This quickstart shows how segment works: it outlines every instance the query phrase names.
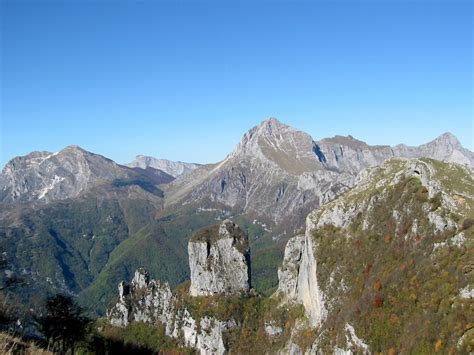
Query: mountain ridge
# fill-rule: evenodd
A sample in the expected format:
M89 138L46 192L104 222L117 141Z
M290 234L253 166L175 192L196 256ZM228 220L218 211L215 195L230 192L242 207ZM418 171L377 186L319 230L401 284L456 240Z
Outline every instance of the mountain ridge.
M165 159L161 159L155 158L151 156L137 155L134 160L125 166L132 167L136 167L140 168L145 169L149 167L157 169L163 171L168 174L176 178L186 175L190 173L195 169L200 166L200 164L183 162L181 161L173 161Z
M164 172L152 168L126 167L76 146L68 146L62 153L34 152L29 156L12 159L7 177L4 170L0 178L1 221L0 233L15 266L12 270L19 272L24 269L36 277L37 284L79 294L93 310L111 298L110 285L131 276L130 271L139 266L144 266L173 286L189 277L183 246L194 231L226 218L234 219L249 236L249 243L252 248L252 279L257 290L265 292L277 286L277 271L286 241L302 229L307 215L357 185L364 169L378 165L395 154L390 146L370 146L352 137L336 137L315 141L307 134L272 119L264 121L247 132L234 150L221 162L199 166L191 172L175 179ZM402 154L425 154L455 160L460 153L468 162L472 153L459 146L449 134L444 134L435 143L429 142L421 151L409 151ZM100 263L89 261L89 250L100 256ZM20 189L21 197L8 201L15 188ZM38 199L40 192L50 186L43 198ZM81 184L76 184L76 173L82 176ZM87 271L90 262L93 267L92 272ZM4 183L13 179L16 184ZM446 144L445 149L435 144ZM29 158L33 164L24 164ZM45 250L54 250L53 256ZM71 276L72 269L77 275Z
M462 147L454 136L449 133L443 134L432 141L418 147L409 147L371 146L350 136L337 136L316 141L308 134L284 124L274 118L265 120L245 133L232 152L221 162L196 169L188 176L186 181L177 181L168 185L166 189L167 198L166 205L192 204L196 203L212 209L218 204L222 204L236 211L257 213L260 217L276 223L281 222L285 213L294 215L307 213L311 210L330 200L338 193L354 185L356 174L366 168L379 165L387 159L395 157L417 158L425 156L431 158L464 163L474 167L474 153ZM264 205L255 202L259 199L269 202ZM441 143L447 145L439 147Z
M0 202L31 201L51 202L53 200L61 200L76 197L81 193L101 184L118 180L148 180L152 183L163 183L170 182L173 178L159 170L138 171L119 164L108 158L88 151L76 145L70 145L55 153L45 152L34 152L27 155L13 158L5 166L0 175Z

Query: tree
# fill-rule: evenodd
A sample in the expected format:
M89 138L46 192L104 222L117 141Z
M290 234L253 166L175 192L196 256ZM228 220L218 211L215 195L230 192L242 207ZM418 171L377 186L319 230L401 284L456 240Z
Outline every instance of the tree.
M8 261L7 254L4 246L0 244L0 327L5 328L9 325L11 326L13 320L18 319L18 314L19 314L17 305L15 301L16 297L14 291L18 291L18 287L24 286L24 280L11 270L12 268Z
M88 326L91 321L83 315L83 309L75 303L75 301L69 296L59 294L46 299L46 314L38 319L39 327L40 330L48 340L48 346L54 352L65 354L69 351L74 355L74 348L77 343L85 338Z

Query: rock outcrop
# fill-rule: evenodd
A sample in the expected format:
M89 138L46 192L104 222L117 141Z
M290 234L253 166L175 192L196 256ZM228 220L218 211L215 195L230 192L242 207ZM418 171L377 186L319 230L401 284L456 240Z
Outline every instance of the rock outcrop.
M237 225L229 220L225 220L221 224L206 228L198 232L193 236L188 244L188 251L191 280L190 293L193 296L206 296L220 294L227 294L244 293L250 291L250 251L247 236Z
M305 235L298 235L289 239L286 245L282 265L278 270L278 280L279 280L277 293L284 295L288 300L292 300L296 299L298 282L298 278L305 242Z
M137 269L130 285L121 282L118 286L119 295L118 302L107 310L107 319L111 325L122 327L134 322L141 322L164 326L166 335L178 340L181 345L196 349L202 354L222 354L226 352L223 336L224 332L236 326L236 322L232 319L222 320L207 316L201 317L194 317L186 305L187 297L218 295L234 295L240 293L247 293L250 289L250 253L247 237L237 225L229 220L225 220L221 223L212 227L200 231L189 241L189 256L191 272L191 286L188 295L179 296L172 292L168 284L155 280L151 280L147 272L143 269Z
M195 319L188 310L179 300L177 295L173 294L168 284L155 280L150 280L148 273L143 269L137 269L130 286L122 282L119 285L119 301L106 312L109 323L115 326L123 327L134 322L141 322L164 326L166 335L178 340L181 345L197 349L202 354L223 354L225 350L223 339L223 332L235 326L235 321L222 321L208 317L204 317L200 319Z
M119 299L116 305L106 312L110 323L116 326L126 326L133 322L144 322L151 323L159 321L165 325L169 314L174 314L175 299L168 284L153 280L150 280L148 273L143 269L137 269L130 285L122 281L118 286L119 294ZM167 330L169 333L170 329L168 326Z
M322 293L319 288L316 270L317 265L311 236L308 232L307 234L295 236L289 240L285 249L284 260L282 266L278 271L279 283L277 294L283 295L286 301L295 302L303 305L305 312L313 327L319 326L324 319L327 313L324 304L324 298Z

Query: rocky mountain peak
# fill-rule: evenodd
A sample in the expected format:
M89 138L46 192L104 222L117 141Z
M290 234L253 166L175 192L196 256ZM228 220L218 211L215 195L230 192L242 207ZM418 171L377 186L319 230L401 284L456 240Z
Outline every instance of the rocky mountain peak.
M77 145L69 145L63 149L58 152L51 154L48 158L55 157L62 162L66 160L73 162L73 159L80 159L76 161L78 165L82 163L93 166L97 164L101 165L106 164L110 166L118 167L120 165L108 158L99 154L94 153L87 150Z
M276 135L285 131L290 130L295 131L297 130L281 122L277 119L273 117L270 118L263 121L257 126L256 127L256 133L262 135Z
M205 296L219 294L232 294L249 291L250 287L250 253L248 239L245 233L236 224L229 220L225 220L220 224L200 230L192 237L188 245L188 250L191 279L190 292L191 296Z
M65 147L61 152L77 152L90 153L86 151L86 150L79 146L74 144L73 144Z
M244 150L249 146L258 145L262 144L265 140L268 144L275 145L275 148L284 148L279 146L278 143L290 139L296 135L304 136L312 141L311 137L305 133L287 125L282 123L275 118L272 118L265 120L245 133L235 151Z
M243 137L237 146L227 159L233 161L253 161L270 166L281 169L292 174L297 175L304 172L317 170L320 164L314 149L315 147L313 140L310 135L282 123L275 118L270 118L249 130Z
M449 132L446 132L436 138L431 142L429 143L434 144L456 147L457 148L461 147L461 143L459 141L456 136Z
M128 168L117 164L111 160L100 155L89 152L73 144L56 153L44 152L34 152L28 155L14 158L8 162L0 175L0 201L4 202L25 201L34 201L49 202L53 200L59 200L77 196L87 189L109 181L126 178L137 174Z
M457 138L451 132L446 132L432 141L415 148L409 147L404 147L403 149L409 152L408 157L429 157L448 162L454 162L459 164L474 167L474 153L463 147Z

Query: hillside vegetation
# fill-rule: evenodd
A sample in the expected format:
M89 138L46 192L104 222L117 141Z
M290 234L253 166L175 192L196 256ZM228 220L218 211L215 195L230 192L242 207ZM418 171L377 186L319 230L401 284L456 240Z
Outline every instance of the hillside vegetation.
M317 275L326 303L328 314L320 332L317 346L326 351L335 347L347 348L347 323L356 329L357 336L365 341L372 351L379 352L430 354L435 353L461 353L473 351L474 310L472 296L474 277L473 259L474 253L474 186L472 171L454 164L448 164L428 159L417 161L390 161L368 173L359 186L323 208L312 213L307 219L315 224L309 229L315 243L315 256L318 264Z

